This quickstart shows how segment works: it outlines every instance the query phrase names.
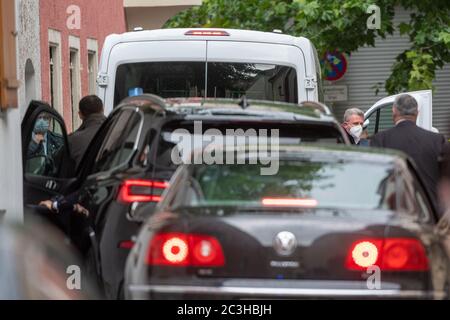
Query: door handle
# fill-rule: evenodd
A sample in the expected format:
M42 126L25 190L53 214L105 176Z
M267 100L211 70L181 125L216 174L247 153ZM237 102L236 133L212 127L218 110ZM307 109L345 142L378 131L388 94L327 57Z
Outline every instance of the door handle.
M53 180L48 180L45 185L46 188L50 190L56 190L58 186L57 182Z

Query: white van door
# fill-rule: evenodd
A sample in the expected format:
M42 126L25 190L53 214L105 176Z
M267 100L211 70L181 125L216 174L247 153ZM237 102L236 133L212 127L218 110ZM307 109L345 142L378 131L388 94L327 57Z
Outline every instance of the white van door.
M397 96L402 94L398 94L396 95L388 96L376 102L369 110L365 112L365 120L364 127L368 132L369 138L378 132L386 130L393 127L394 125L392 117L392 107ZM419 108L419 113L417 121L417 125L427 130L434 131L438 131L432 127L432 90L422 90L424 91L406 92L406 93L412 96L417 100Z
M169 72L171 67L176 68L184 63L188 68L190 64L201 65L202 70L196 70L204 79L204 64L206 60L206 41L197 41L184 40L182 41L145 41L125 42L115 45L110 52L107 65L107 69L102 71L107 77L107 82L99 85L99 96L104 99L105 109L105 114L109 114L113 107L117 106L123 99L129 96L129 91L139 93L139 92L163 95L158 90L164 83L168 87L175 82L175 87L182 79L182 75L189 77L186 73L186 69L176 69L184 74L178 75L173 72ZM151 70L158 74L148 74L147 70ZM198 88L200 94L203 92L204 88ZM196 74L191 76L198 78L201 76ZM156 82L153 86L152 81Z
M223 69L223 65L214 65L221 63L229 63L237 66L245 64L253 64L257 71L266 70L269 72L260 72L261 76L256 76L254 84L244 92L249 98L261 100L271 100L297 103L303 101L314 100L313 90L307 90L305 83L306 76L305 63L307 60L302 51L297 46L278 44L251 42L229 41L208 41L207 46L208 74L211 75L213 71L212 68L219 70ZM237 98L237 94L245 94L237 90L228 90L233 92L227 92L227 98ZM215 86L210 83L208 85L208 97L214 97ZM310 97L308 97L308 91L311 91ZM212 81L208 78L208 82Z

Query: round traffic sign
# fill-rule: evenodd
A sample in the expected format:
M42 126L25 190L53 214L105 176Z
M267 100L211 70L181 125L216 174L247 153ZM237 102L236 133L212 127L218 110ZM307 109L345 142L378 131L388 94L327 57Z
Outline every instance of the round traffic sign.
M325 80L331 81L335 81L343 77L347 70L347 61L344 54L335 50L334 52L326 52L324 56L321 61L321 67L323 68L325 75Z

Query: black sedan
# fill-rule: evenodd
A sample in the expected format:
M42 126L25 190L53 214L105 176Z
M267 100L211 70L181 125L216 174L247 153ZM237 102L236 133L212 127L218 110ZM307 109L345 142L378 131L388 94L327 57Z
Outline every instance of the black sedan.
M317 143L349 143L344 131L325 107L317 103L306 102L300 105L248 100L239 101L212 99L175 99L166 101L150 94L126 99L108 117L90 144L76 174L73 170L64 122L59 114L44 102L32 102L22 124L24 183L24 201L26 205L33 205L59 195L69 196L89 211L90 215L86 221L73 214L64 230L84 255L87 262L87 273L92 274L98 278L107 299L123 298L123 275L126 258L141 224L153 211L177 166L172 157L172 151L178 148L185 154L190 154L191 147L179 148L181 140L202 146L205 138L218 136L249 140L260 134L275 132L280 141L296 144L307 141ZM53 137L52 151L45 154L36 154L33 139L38 121L43 118L49 123L47 134Z
M126 297L130 299L183 299L312 298L403 298L440 299L449 297L449 253L446 249L450 233L445 218L439 221L412 163L402 154L347 147L281 146L277 158L279 169L275 175L262 175L257 152L236 152L237 156L247 160L246 164L199 165L185 165L177 169L155 213L142 228L135 245L127 260L125 279Z

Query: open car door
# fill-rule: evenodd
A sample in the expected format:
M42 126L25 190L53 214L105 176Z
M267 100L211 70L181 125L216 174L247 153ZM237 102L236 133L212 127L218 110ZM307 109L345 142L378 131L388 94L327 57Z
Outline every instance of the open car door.
M365 120L364 127L368 132L369 139L378 132L386 130L393 127L394 125L392 117L392 107L396 98L400 95L405 93L399 94L386 97L376 102L365 114ZM419 108L419 113L417 121L417 125L427 130L437 132L437 130L432 127L432 90L422 90L424 91L406 92L406 93L412 96L417 100Z
M40 201L47 200L56 195L64 193L67 185L75 179L71 179L75 174L74 169L75 165L70 156L66 128L63 120L59 114L46 103L37 101L32 101L22 122L22 147L24 187L24 205L38 205Z

